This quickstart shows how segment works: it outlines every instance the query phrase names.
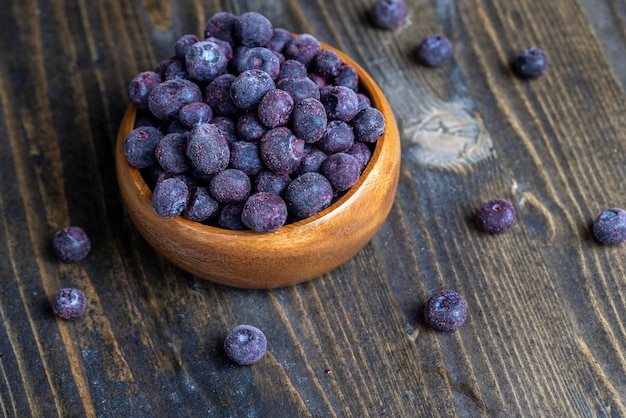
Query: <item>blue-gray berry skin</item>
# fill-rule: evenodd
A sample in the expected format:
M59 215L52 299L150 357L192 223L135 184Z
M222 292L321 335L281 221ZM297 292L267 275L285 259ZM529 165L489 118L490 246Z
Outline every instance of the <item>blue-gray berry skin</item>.
M63 261L69 263L80 261L87 256L91 249L91 243L89 237L82 228L75 226L70 226L59 230L54 234L53 241L53 248L58 257Z
M626 242L626 211L620 208L611 208L601 212L595 220L593 226L593 234L599 242L609 245L616 245Z
M330 183L323 175L316 172L310 172L301 175L291 182L285 191L285 199L289 212L297 218L302 219L307 218L327 208L332 201L333 195L333 189Z
M171 121L178 118L180 109L187 104L202 101L202 92L199 86L192 81L181 79L172 79L159 84L153 88L148 98L148 106L153 115L162 120L167 121Z
M52 308L55 315L68 320L73 320L78 318L83 315L86 309L86 298L84 293L80 290L76 288L63 288L58 291L52 302Z
M259 232L270 232L276 230L285 224L288 214L287 207L283 199L278 195L271 193L260 192L250 196L246 201L242 211L241 218L243 223L252 230Z
M261 360L266 351L267 345L267 339L261 330L251 325L239 325L232 330L226 337L224 341L224 349L228 357L234 362L240 365L251 365Z
M265 94L276 87L270 75L262 70L253 69L244 71L236 77L231 84L230 89L230 94L233 102L238 108L246 110L254 110Z
M532 47L524 50L517 56L514 62L514 70L519 77L525 79L535 79L543 75L548 70L548 58L546 52L539 48Z
M430 67L438 67L443 65L449 61L453 54L453 49L451 41L444 35L440 34L433 34L425 38L418 47L417 54L418 60L423 64Z
M202 41L194 44L189 47L185 56L185 60L187 71L192 79L199 82L210 82L218 76L226 72L228 61L221 47L215 43L210 41Z
M495 198L483 204L481 208L479 209L477 219L479 227L483 230L490 233L501 233L506 231L512 227L516 220L516 214L514 205L505 199L499 198Z
M124 140L124 153L127 160L132 166L141 169L155 165L157 161L155 153L155 149L163 137L161 130L152 126L143 126L134 129L128 133Z
M182 179L175 177L160 180L155 187L152 197L151 203L154 210L158 215L168 218L172 218L182 213L188 203L189 193L188 187Z
M443 290L430 298L426 304L424 311L424 316L427 323L435 329L441 331L452 331L460 327L465 322L467 315L467 307L466 302L462 295L452 290Z
M392 30L401 26L404 22L407 14L406 7L403 0L378 0L372 7L370 11L370 15L375 25L381 28Z

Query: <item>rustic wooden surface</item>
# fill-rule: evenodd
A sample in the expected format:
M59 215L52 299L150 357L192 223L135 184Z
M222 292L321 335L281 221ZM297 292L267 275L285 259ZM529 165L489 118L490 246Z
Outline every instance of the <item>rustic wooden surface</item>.
M545 416L550 417L626 417L626 246L606 247L595 242L589 225L602 208L626 206L626 3L622 0L489 1L485 0L407 0L410 23L392 33L371 27L365 16L373 0L336 1L56 0L12 0L0 6L0 278L0 413L9 417L297 417ZM389 218L375 238L347 264L306 284L269 291L238 290L211 284L175 268L155 253L137 233L122 206L114 172L113 150L116 131L128 101L127 85L133 76L171 55L173 42L184 33L201 33L206 19L219 10L263 12L276 26L311 34L349 54L375 78L392 104L402 134L402 167L397 198ZM467 298L470 316L461 330L439 334L426 327L418 314L427 297L439 288L454 288ZM219 349L226 332L239 323L250 323L266 331L269 349L260 364L236 368ZM519 222L505 234L493 237L475 230L472 214L482 202L499 195L515 202ZM53 257L50 241L55 230L71 224L83 226L92 238L93 250L86 260L68 266ZM453 62L441 69L422 68L411 55L422 36L439 31L446 33L456 45ZM552 64L547 76L529 83L512 76L508 62L518 51L533 44L547 50ZM50 309L51 295L64 286L78 286L88 294L88 313L75 323L56 319Z

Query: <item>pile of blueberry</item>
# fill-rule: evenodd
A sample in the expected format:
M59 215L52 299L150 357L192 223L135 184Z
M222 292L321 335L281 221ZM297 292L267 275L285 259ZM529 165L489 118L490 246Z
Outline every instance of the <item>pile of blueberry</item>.
M156 69L138 74L129 85L130 96L139 112L135 127L125 138L124 150L129 163L140 170L153 191L152 206L157 213L165 217L183 216L191 220L230 229L250 229L261 232L274 231L286 223L310 217L326 208L356 183L370 158L377 139L385 132L385 117L359 89L358 73L333 51L322 49L318 40L309 34L293 35L285 29L275 28L267 18L255 11L238 15L219 11L207 21L204 40L193 34L183 35L174 45L175 57L160 62Z

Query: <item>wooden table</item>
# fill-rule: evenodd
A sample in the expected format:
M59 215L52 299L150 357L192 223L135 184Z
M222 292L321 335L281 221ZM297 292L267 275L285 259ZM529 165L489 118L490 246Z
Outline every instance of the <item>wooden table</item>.
M0 413L10 417L378 417L483 416L506 417L626 417L626 246L603 246L594 239L589 226L602 209L626 206L626 4L625 0L407 1L410 23L395 31L376 30L365 18L372 1L160 1L12 0L0 7L0 278ZM263 12L277 27L309 33L349 54L373 76L388 97L400 127L402 146L400 184L391 214L375 238L349 262L330 273L298 286L265 291L226 288L191 276L159 257L136 231L122 205L114 172L113 148L117 129L129 99L127 87L133 76L171 55L174 41L184 33L202 33L206 19L219 10ZM445 287L463 293L470 308L467 323L454 333L435 332L422 321L420 311L429 295ZM268 352L256 366L237 367L226 358L220 346L227 331L241 322L256 325L268 335ZM482 234L474 225L475 210L492 196L510 199L517 208L518 224L502 235ZM51 252L51 234L68 225L83 226L94 245L88 258L76 264L62 264ZM424 68L414 59L414 49L423 37L436 31L448 34L455 48L453 61L441 69ZM87 314L74 322L54 318L49 301L60 287L81 287L89 297ZM549 53L550 70L534 82L517 79L508 64L518 51L538 45Z

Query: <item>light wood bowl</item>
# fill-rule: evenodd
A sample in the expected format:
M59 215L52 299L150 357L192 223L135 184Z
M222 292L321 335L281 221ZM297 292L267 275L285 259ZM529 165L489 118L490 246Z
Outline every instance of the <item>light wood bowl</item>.
M199 277L224 285L242 288L276 288L300 283L327 273L350 259L368 243L380 228L391 210L397 188L400 164L400 145L398 128L390 106L382 92L371 77L349 57L332 47L322 44L322 48L333 50L347 63L357 70L362 91L370 97L373 106L382 112L386 120L385 132L378 140L369 163L356 184L343 196L328 208L309 218L283 226L276 231L267 233L227 230L191 221L180 216L167 219L155 213L151 205L152 193L138 170L130 165L125 158L123 147L124 138L134 127L137 109L131 103L124 116L118 133L116 149L116 171L121 194L126 209L139 232L155 250L178 267Z

